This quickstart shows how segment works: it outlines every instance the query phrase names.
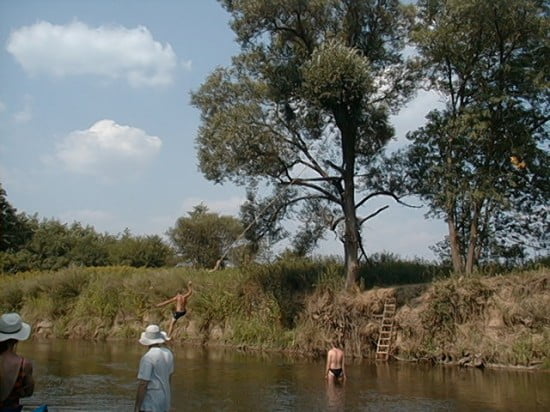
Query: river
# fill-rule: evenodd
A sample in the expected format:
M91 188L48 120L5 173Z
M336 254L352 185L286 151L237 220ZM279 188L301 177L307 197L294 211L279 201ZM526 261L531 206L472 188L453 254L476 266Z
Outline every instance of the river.
M203 348L182 345L173 347L176 361L176 369L172 383L174 411L467 411L519 411L550 410L550 373L542 372L467 369L399 363L379 363L363 360L346 363L348 378L344 385L328 386L323 378L324 361L275 354L264 354L219 348ZM43 341L33 340L19 343L18 353L33 360L36 385L33 397L23 399L26 411L45 402L51 411L132 411L136 388L136 376L140 357L146 349L136 342L99 342L52 340Z

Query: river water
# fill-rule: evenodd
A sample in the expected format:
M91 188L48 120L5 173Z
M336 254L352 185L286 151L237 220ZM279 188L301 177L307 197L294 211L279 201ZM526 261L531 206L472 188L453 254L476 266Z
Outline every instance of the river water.
M436 367L399 363L379 363L368 361L352 361L346 364L348 379L344 385L328 386L323 378L324 361L284 356L279 354L262 354L219 348L202 348L185 346L172 346L177 364L172 384L174 411L470 411L521 411L550 410L550 373L538 372L465 369L453 367ZM19 343L18 352L34 361L36 388L33 397L23 399L26 411L45 402L51 411L132 411L136 389L136 376L140 358L146 349L136 342L38 341L31 341Z

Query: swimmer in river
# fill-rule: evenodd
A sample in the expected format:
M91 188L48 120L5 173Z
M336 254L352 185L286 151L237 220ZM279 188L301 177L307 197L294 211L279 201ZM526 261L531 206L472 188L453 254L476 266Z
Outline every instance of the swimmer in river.
M344 381L346 379L345 366L345 361L344 351L340 349L333 346L327 353L327 356L325 372L325 378L330 382Z

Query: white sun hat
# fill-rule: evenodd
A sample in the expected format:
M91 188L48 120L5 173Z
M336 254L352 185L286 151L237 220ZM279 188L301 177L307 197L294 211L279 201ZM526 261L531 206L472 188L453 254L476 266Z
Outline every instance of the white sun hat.
M30 325L22 321L20 315L16 313L5 313L0 318L0 342L2 342L11 339L15 339L21 341L28 339L30 335L31 329Z
M143 345L147 346L164 343L169 340L170 340L166 333L166 332L160 330L159 325L149 325L141 335L139 342Z

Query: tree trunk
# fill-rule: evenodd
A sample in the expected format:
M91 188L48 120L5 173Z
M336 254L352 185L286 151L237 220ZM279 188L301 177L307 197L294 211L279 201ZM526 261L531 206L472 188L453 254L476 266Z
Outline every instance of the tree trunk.
M470 275L473 271L474 266L477 262L476 256L476 252L478 244L478 236L479 234L478 229L479 215L481 207L478 203L474 203L470 225L469 242L468 247L467 258L465 268L465 273Z
M359 238L358 240L359 232L358 222L355 205L355 185L354 178L355 174L356 140L356 128L346 115L349 114L345 111L335 113L336 122L342 134L343 179L344 189L341 195L342 206L345 219L345 235L344 239L345 257L346 281L345 286L348 290L353 288L358 283L359 267Z
M456 222L454 214L448 214L447 221L449 233L449 238L453 268L454 272L458 273L462 273L464 271L464 267L463 260L461 255L460 246L456 225Z
M359 245L357 221L355 210L354 197L345 195L344 204L344 212L346 216L345 221L345 236L344 240L345 256L346 281L345 286L348 290L353 288L358 283L359 267L358 255Z

